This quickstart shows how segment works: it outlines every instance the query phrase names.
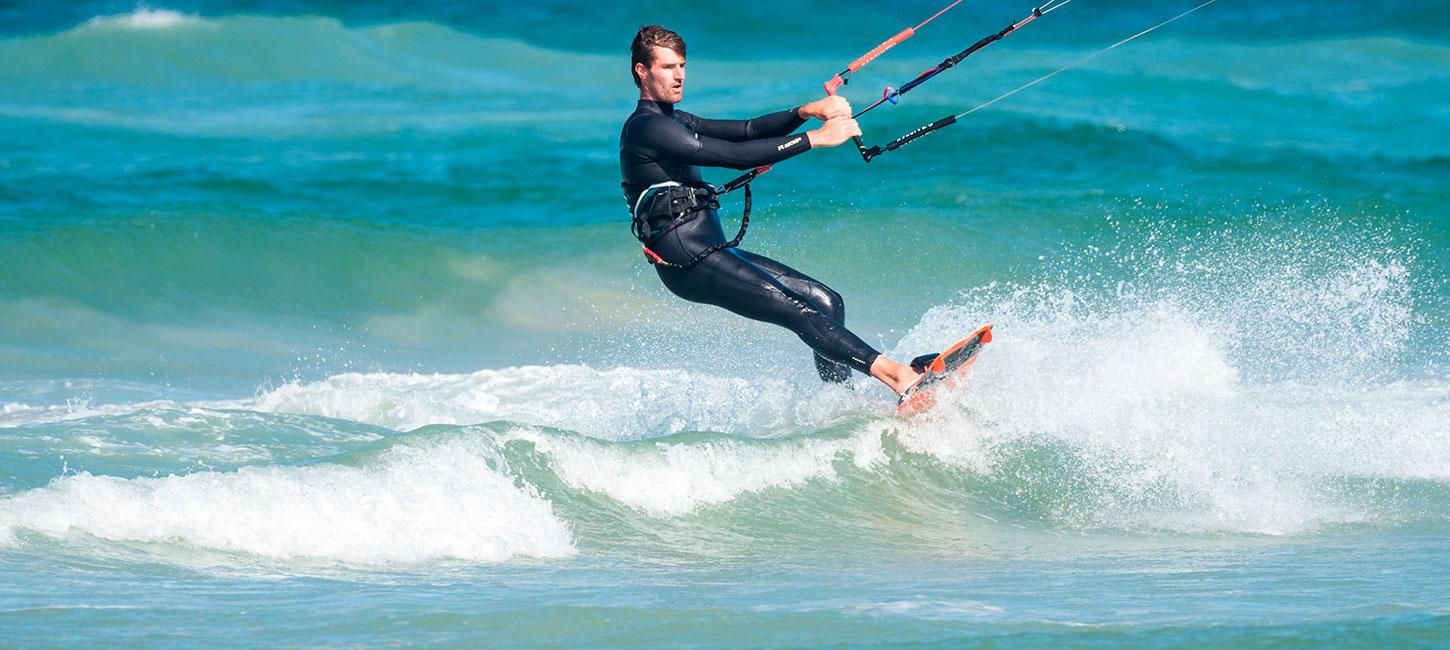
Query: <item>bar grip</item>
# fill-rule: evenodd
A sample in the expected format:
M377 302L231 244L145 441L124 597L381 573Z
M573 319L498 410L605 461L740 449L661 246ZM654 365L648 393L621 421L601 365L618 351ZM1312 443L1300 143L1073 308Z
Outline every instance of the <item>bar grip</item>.
M892 151L932 132L955 123L957 119L955 115L952 115L929 124L913 131L893 141L885 147L885 151Z

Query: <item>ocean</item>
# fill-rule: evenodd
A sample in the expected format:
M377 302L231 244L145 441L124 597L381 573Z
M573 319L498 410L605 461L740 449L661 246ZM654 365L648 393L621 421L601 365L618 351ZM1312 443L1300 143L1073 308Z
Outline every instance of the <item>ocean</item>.
M618 131L638 97L628 75L628 42L641 24L665 23L689 42L684 109L708 117L747 118L819 98L823 81L878 42L932 14L946 2L370 2L231 0L19 2L0 8L0 646L538 646L1445 647L1450 641L1450 7L1436 0L1305 3L1223 0L864 165L850 144L789 159L758 179L747 247L827 282L846 298L849 328L897 359L937 350L988 322L996 333L968 380L925 416L897 420L890 391L860 374L847 386L820 383L807 348L790 332L678 300L663 288L632 238L619 182ZM1197 4L1076 0L860 120L869 145L995 98ZM967 1L855 74L841 93L858 107L1031 11L1030 4ZM721 214L733 233L741 197L730 195ZM717 184L737 172L706 169Z

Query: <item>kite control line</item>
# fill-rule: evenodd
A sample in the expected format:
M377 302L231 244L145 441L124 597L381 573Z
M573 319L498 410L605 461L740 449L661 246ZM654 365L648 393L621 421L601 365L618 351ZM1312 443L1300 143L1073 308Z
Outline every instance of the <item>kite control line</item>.
M852 62L843 70L823 84L827 95L834 95L839 87L849 83L850 74L858 70L891 48L914 35L916 31L959 4L963 0L956 0L914 27L908 27L880 44ZM853 136L853 141L864 159L868 151L861 136Z
M1162 22L1070 63L999 96L961 113L951 115L923 126L900 137L884 146L872 146L862 152L863 158L868 163L874 158L886 152L895 150L930 133L951 125L961 118L985 108L1132 41L1137 39L1193 13L1217 1L1207 1ZM1027 21L1024 21L993 37L985 39L957 56L964 57L987 43L1000 38ZM941 71L933 68L894 93L900 94ZM1034 14L1028 21L1072 0L1064 0L1060 3L1045 5L1048 9L1034 10ZM878 102L860 112L865 112L882 103Z
M827 95L834 95L839 87L849 83L850 74L858 70L891 48L914 35L915 31L920 29L959 4L963 0L956 0L919 24L905 29L880 44L852 62L843 70L835 75L823 85Z
M856 113L852 118L858 118L889 100L894 106L900 96L941 73L954 67L963 60L976 52L1001 39L1039 18L1067 4L1073 0L1053 0L1044 5L1034 8L1028 16L1008 26L997 33L984 37L966 49L944 60L936 66L922 73L915 78L895 89L888 86L884 91L881 99Z

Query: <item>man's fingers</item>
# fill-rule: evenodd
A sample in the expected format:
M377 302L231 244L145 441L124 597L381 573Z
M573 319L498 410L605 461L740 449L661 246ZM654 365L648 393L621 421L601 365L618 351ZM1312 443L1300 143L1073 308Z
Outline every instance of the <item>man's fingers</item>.
M814 116L823 121L845 117L849 117L852 113L850 103L842 96L829 96L808 105L802 115L807 117Z

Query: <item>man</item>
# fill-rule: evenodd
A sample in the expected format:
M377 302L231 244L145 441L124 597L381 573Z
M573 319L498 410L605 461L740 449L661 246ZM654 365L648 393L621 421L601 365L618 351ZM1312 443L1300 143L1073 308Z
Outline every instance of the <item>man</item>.
M683 97L687 46L678 34L656 24L639 29L632 43L632 74L640 92L637 107L622 128L620 154L625 198L634 213L636 234L653 254L657 273L669 291L686 300L719 306L745 317L779 325L794 332L815 351L817 370L824 381L846 381L850 367L876 378L900 395L920 377L921 370L885 357L844 327L844 300L829 287L779 262L730 246L726 241L712 190L702 182L698 166L747 169L775 163L814 148L835 146L861 134L845 98L830 96L793 109L746 120L708 120L673 108ZM800 134L793 134L809 117L824 122L819 128Z

